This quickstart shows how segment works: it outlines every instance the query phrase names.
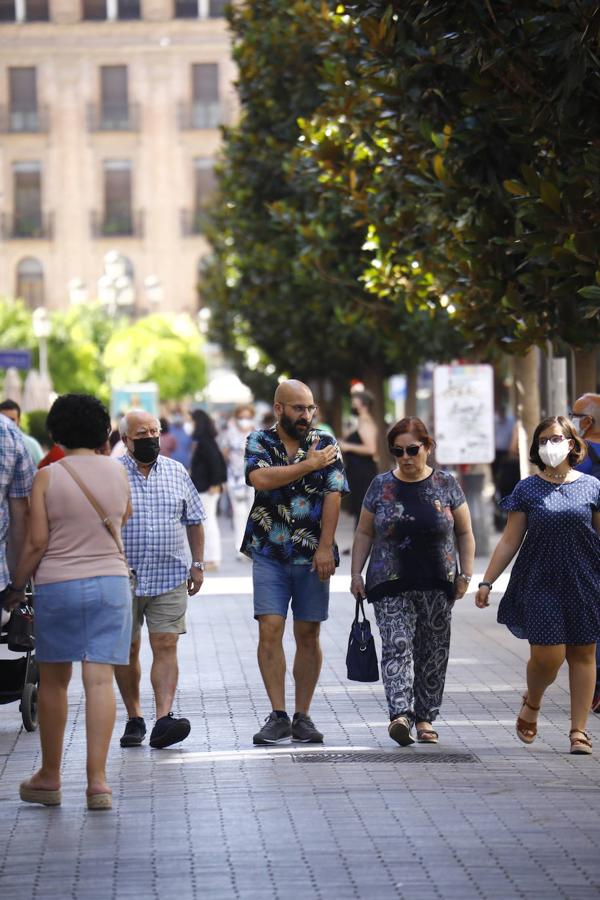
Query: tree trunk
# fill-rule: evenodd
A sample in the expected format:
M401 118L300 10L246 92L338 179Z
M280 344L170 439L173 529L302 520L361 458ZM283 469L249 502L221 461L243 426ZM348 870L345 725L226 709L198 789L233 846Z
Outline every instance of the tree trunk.
M313 394L315 402L318 406L318 421L329 425L338 439L342 433L342 408L345 385L327 377L320 379L312 379L309 384Z
M380 471L386 471L389 467L389 453L387 443L387 427L385 423L385 399L383 370L375 367L372 367L362 373L362 380L366 389L374 396L374 403L372 414L378 429L378 457L377 462Z
M405 417L412 417L416 416L417 402L416 394L417 390L417 381L418 373L416 368L409 370L406 374L407 381L406 390Z
M516 356L513 360L513 372L516 402L516 413L518 429L518 442L521 476L523 478L535 471L535 467L529 461L529 447L533 433L540 420L539 371L539 352L536 347L532 347L525 356Z
M574 349L575 376L575 383L573 393L573 401L585 393L596 393L598 372L597 361L597 351L586 351Z

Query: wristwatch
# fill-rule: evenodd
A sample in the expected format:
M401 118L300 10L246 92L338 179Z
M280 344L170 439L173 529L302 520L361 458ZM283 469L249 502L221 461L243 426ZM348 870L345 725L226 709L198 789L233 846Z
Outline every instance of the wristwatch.
M471 584L470 583L472 579L472 575L468 575L464 573L459 573L457 577L459 577L464 580L467 584Z
M493 588L493 583L492 583L488 581L483 581L478 584L478 588L485 587L486 587L491 591Z
M205 570L205 562L195 561L191 563L191 567L197 569L201 571Z

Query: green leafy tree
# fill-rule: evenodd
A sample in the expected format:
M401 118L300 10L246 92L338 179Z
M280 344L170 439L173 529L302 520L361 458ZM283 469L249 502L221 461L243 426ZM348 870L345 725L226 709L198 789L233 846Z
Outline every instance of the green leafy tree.
M126 383L153 381L157 383L161 400L177 399L199 391L205 384L205 366L200 335L195 325L189 317L182 315L174 317L155 314L121 327L110 337L103 355L103 363L109 373L110 383L115 386Z
M416 312L399 303L382 302L370 292L362 274L372 258L363 248L369 237L368 220L336 185L327 184L319 159L303 152L304 126L317 117L327 98L331 80L342 83L358 42L329 4L305 0L285 4L272 0L261 0L233 8L230 15L235 38L234 54L239 70L238 91L243 110L239 125L226 131L223 163L219 172L220 201L214 213L210 235L215 252L203 278L202 293L213 312L211 333L242 363L245 347L254 343L278 372L290 373L309 381L330 379L341 394L351 376L361 377L379 392L384 375L416 365L435 348L447 353L446 338L456 334L446 312L433 304ZM325 125L320 149L331 147Z

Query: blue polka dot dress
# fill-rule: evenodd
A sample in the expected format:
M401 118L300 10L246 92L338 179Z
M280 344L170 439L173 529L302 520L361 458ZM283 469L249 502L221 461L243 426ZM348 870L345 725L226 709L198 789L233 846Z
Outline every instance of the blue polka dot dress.
M499 502L504 511L521 511L527 515L527 531L513 567L508 586L498 609L498 622L507 626L514 635L539 645L570 644L586 644L600 641L600 538L593 528L592 514L600 509L600 480L585 474L571 482L553 484L535 475L520 481L510 496Z

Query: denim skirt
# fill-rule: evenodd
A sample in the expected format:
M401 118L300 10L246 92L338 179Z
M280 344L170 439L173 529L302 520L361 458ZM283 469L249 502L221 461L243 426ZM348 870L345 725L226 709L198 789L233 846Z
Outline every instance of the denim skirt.
M80 661L118 665L123 665L129 662L132 627L132 604L129 581L126 576L100 576L88 578L36 585L34 595L34 621L36 640L36 657L39 662L46 663Z

